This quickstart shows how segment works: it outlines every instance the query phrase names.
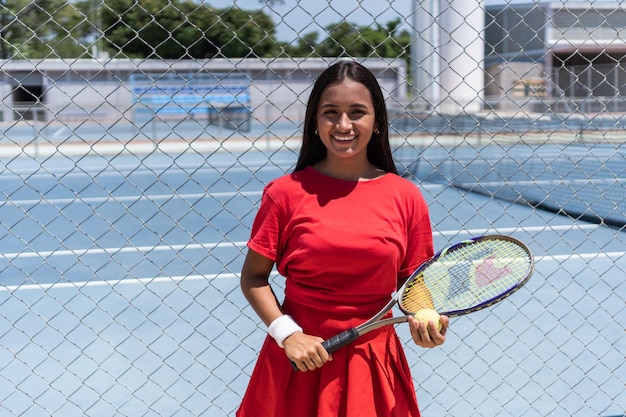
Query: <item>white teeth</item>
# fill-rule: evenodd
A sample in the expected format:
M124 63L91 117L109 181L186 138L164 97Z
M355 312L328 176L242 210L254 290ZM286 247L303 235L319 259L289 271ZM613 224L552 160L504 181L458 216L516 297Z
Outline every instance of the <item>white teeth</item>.
M335 139L339 141L350 141L354 139L355 137L356 136L352 136L342 137L334 136Z

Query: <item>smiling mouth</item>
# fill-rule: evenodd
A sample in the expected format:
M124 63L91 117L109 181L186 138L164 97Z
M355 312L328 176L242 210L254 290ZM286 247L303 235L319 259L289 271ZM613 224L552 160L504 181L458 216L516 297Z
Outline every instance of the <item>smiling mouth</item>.
M334 139L341 142L348 142L353 140L357 137L355 135L352 135L348 136L333 136Z

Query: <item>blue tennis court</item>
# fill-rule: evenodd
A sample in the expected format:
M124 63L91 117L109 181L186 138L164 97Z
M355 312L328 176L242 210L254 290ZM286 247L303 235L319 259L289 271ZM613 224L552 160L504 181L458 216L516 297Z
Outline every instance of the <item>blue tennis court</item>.
M0 284L0 414L27 416L56 415L73 416L92 415L233 416L266 331L239 291L238 278L249 230L265 183L291 169L297 157L293 150L260 148L236 152L130 155L4 160L2 174ZM431 177L418 182L430 206L437 248L474 235L496 232L511 235L528 243L536 257L536 273L527 286L497 307L453 320L447 342L442 348L427 351L407 346L423 415L574 416L622 416L626 410L625 334L626 324L626 236L624 230L501 199ZM399 326L399 335L408 342L408 331ZM430 158L431 167L447 163ZM283 280L275 276L275 286L280 290Z

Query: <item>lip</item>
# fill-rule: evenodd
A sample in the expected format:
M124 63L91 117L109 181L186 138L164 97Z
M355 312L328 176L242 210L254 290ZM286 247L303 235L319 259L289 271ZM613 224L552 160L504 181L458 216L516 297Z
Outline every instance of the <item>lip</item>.
M346 143L354 141L357 137L357 135L333 135L332 137L335 141L343 143Z

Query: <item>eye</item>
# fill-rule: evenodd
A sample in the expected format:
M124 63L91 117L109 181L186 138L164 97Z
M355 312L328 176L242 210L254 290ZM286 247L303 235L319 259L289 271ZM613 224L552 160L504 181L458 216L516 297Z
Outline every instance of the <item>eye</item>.
M368 112L362 109L356 109L350 112L350 119L355 121L360 119L368 114Z
M322 112L322 116L331 121L336 121L338 118L338 113L336 110L330 109Z
M366 114L366 112L362 110L355 110L351 113L354 118L359 118Z

